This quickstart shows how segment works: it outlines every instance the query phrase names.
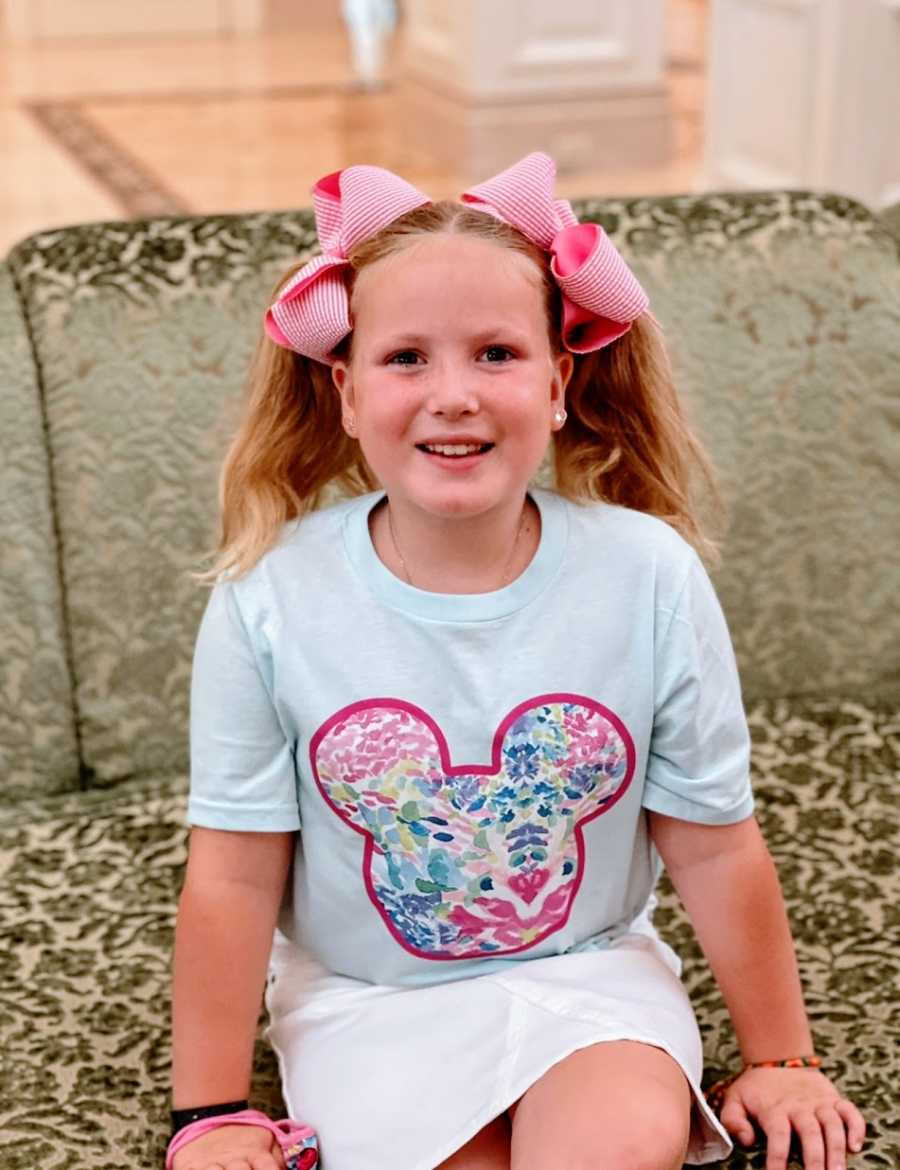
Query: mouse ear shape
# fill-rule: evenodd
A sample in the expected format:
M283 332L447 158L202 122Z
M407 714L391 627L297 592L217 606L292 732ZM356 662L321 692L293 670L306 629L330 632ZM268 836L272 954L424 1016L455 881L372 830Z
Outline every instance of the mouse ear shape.
M446 745L428 716L400 700L371 700L361 706L355 704L336 713L312 737L309 750L313 773L320 790L332 808L358 831L371 833L376 845L387 850L391 847L386 834L394 833L394 848L400 845L414 853L418 836L428 838L428 832L419 832L411 805L421 800L438 797L446 774Z

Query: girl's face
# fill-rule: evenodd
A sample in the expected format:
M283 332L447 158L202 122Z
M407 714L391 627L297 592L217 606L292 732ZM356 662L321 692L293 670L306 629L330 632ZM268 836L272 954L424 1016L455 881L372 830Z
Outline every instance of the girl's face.
M479 515L521 497L544 456L551 431L560 427L553 414L563 406L565 387L573 368L572 354L552 355L538 270L531 259L485 240L464 236L426 236L402 251L360 270L353 292L354 329L351 362L335 362L332 376L343 401L344 416L355 415L356 433L366 459L394 502L442 517ZM474 454L440 453L432 449L441 444L476 448Z

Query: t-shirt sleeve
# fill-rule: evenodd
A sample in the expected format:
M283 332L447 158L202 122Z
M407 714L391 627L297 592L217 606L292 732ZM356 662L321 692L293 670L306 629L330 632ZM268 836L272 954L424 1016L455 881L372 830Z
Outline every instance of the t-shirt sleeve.
M260 664L260 658L245 624L232 583L220 579L212 591L196 639L192 670L190 708L190 755L191 764L188 823L209 828L244 831L293 831L300 827L293 745L285 735Z
M655 693L654 714L643 800L644 808L685 820L711 824L731 824L749 817L755 808L750 779L750 737L743 705L739 676L728 627L715 590L700 559L694 553L690 569L673 609L657 608L655 640Z

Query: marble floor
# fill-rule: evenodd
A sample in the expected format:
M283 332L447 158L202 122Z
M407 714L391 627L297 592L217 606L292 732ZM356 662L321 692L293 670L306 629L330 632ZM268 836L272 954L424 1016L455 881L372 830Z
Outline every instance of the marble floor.
M173 213L213 213L308 205L310 185L321 175L356 161L393 168L436 197L452 195L480 176L460 175L404 156L395 129L399 96L392 80L396 70L389 54L382 85L370 89L357 82L342 27L325 26L299 33L125 41L101 40L16 42L0 38L0 253L31 232L72 223ZM560 196L685 193L702 189L701 162L706 80L695 31L690 53L679 53L685 39L674 24L667 75L674 121L672 158L658 166L639 169L586 169L559 176ZM676 0L684 13L702 0Z

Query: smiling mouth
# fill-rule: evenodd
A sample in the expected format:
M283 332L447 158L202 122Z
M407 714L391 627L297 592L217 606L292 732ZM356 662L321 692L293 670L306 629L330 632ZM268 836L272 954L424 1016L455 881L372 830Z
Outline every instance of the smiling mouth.
M494 445L492 442L483 444L416 444L417 449L425 453L451 459L483 454L492 449Z

